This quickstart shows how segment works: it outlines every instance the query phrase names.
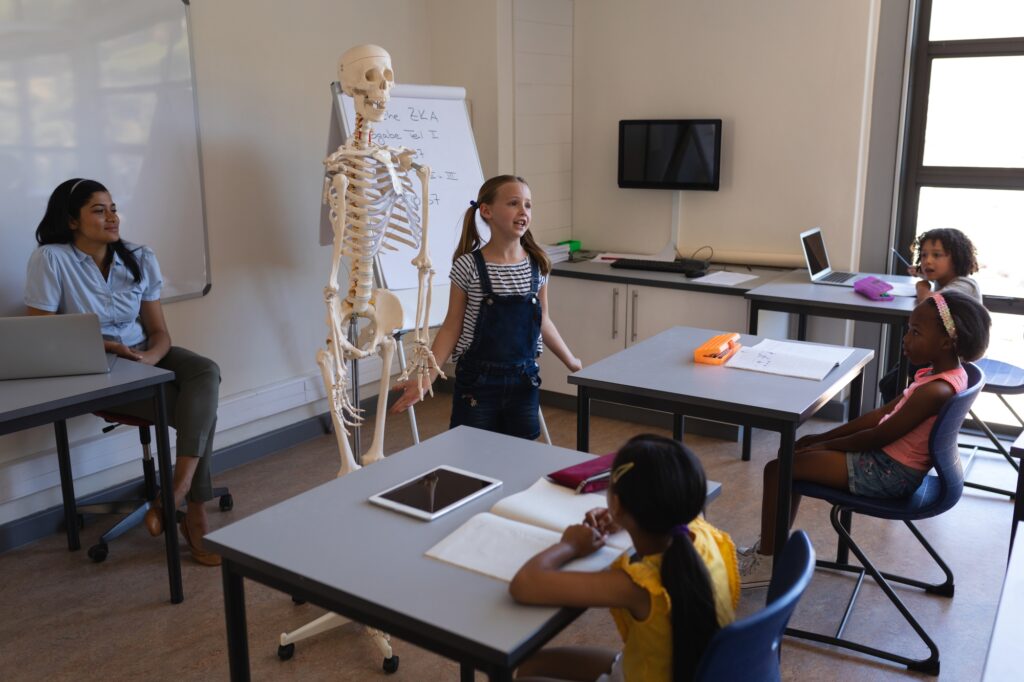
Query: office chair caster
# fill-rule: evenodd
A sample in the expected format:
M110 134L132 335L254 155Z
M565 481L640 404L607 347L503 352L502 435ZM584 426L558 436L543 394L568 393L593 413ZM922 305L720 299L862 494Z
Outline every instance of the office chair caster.
M109 551L108 544L100 542L102 543L91 546L87 552L88 557L95 563L101 563L107 558Z
M395 673L398 669L399 665L399 658L396 654L388 658L383 659L382 668L386 674L391 674Z
M295 643L284 645L279 645L277 653L279 659L283 661L289 660L293 657L295 649Z
M228 494L221 495L219 499L219 508L221 512L225 512L233 510L233 498L231 494L227 493Z

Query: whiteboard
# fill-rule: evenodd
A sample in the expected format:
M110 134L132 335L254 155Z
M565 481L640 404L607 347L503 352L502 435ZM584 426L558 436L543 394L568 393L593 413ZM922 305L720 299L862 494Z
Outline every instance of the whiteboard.
M429 252L435 274L431 324L440 324L435 312L437 303L447 306L449 277L453 254L461 234L463 215L483 183L483 174L466 105L464 88L399 84L392 89L385 120L373 125L373 141L393 147L407 147L416 151L414 162L431 167L428 202L429 218L428 232ZM416 268L410 264L417 252L401 245L398 251L385 251L380 258L384 286L392 290L415 289L418 284ZM332 86L333 115L328 142L328 153L335 151L349 135L354 126L355 114L352 100L341 92L340 84L334 82ZM333 236L325 205L321 210L320 245L331 245ZM420 188L418 178L412 182L419 196Z
M210 282L196 107L187 7L179 0L70 0L63 2L0 3L0 203L3 207L0 229L0 315L23 314L24 280L28 258L35 246L34 233L53 188L70 177L88 177L107 185L122 217L121 234L124 240L149 245L157 255L164 276L163 301L205 294Z

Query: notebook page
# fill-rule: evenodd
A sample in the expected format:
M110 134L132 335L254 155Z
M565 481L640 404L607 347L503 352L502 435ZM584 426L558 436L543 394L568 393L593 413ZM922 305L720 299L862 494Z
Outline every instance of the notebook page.
M541 551L556 543L561 535L549 530L511 520L485 512L474 516L426 552L426 556L466 569L508 582L524 563ZM591 572L606 569L623 551L606 546L591 555L569 562L562 570L587 571Z
M607 507L607 501L604 493L592 493L577 495L573 490L541 478L528 489L501 499L490 509L493 514L550 530L559 534L570 525L581 523L586 513L592 509ZM622 549L631 548L631 540L625 530L606 537L606 544Z
M796 356L800 358L810 358L832 362L834 367L840 364L854 353L854 348L819 345L804 343L798 343L765 339L751 348L761 351L768 351Z
M726 364L726 367L819 381L825 377L836 365L832 361L813 358L808 358L767 350L759 350L755 347L742 347Z

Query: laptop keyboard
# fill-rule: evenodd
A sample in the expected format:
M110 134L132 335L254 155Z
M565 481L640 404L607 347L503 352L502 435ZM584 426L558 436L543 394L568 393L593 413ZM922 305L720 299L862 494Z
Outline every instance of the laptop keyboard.
M842 283L856 276L856 273L838 272L832 272L826 277L822 278L821 282Z

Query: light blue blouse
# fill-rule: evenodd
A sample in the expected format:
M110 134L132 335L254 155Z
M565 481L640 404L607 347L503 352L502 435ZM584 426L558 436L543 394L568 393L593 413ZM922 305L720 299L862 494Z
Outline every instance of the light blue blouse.
M25 305L45 311L59 313L95 313L100 317L101 330L105 339L119 341L129 346L137 346L147 339L139 317L142 301L159 301L162 284L162 277L156 257L149 247L124 242L139 261L142 279L135 283L131 272L115 252L108 279L104 279L100 270L91 257L68 244L48 244L36 248L29 258L26 282Z

